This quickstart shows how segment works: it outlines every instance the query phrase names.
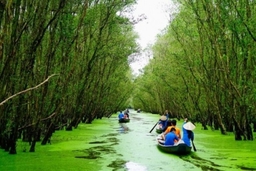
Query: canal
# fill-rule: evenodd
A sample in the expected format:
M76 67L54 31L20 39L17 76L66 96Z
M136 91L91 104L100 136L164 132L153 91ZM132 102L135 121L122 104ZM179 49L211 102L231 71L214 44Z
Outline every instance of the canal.
M207 130L207 131L201 129L201 125L197 125L195 131L195 140L194 142L197 150L196 152L192 151L191 155L183 156L179 156L171 154L167 154L161 151L157 147L156 138L158 134L153 130L150 134L149 132L158 120L159 116L146 113L138 113L132 110L130 116L131 122L121 125L117 125L116 117L114 115L109 121L113 127L118 132L115 136L119 142L114 146L116 159L110 166L118 166L114 169L129 171L155 171L161 170L188 171L186 170L195 171L205 171L212 170L217 171L221 170L225 171L244 170L256 170L256 155L255 151L256 146L254 141L234 141L234 137L232 133L225 136L218 131ZM183 121L179 121L177 125L180 129ZM120 167L120 163L124 168Z
M70 131L61 130L54 133L50 144L43 146L38 142L36 148L36 152L32 153L28 152L30 146L25 142L19 141L17 145L17 155L11 155L4 151L0 152L0 171L32 171L36 170L45 171L76 171L80 170L89 171L162 171L170 170L175 171L235 171L247 170L256 171L256 145L255 141L235 141L233 133L229 133L226 135L221 135L219 131L207 130L202 130L200 124L196 124L194 145L195 144L197 151L185 156L181 156L165 153L158 150L156 140L157 134L154 129L150 134L149 132L158 120L160 116L147 113L140 113L130 110L130 123L119 124L117 118L117 113L109 118L97 119L91 124L80 124L77 128ZM178 121L177 125L180 129L183 121Z

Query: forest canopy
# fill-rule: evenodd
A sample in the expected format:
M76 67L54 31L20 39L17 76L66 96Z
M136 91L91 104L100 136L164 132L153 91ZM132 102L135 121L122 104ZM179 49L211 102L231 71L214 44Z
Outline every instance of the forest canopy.
M235 140L253 140L252 131L256 131L256 112L255 99L256 95L255 80L256 71L255 67L256 41L256 19L255 14L256 2L248 0L233 1L227 0L177 1L179 5L179 11L162 33L158 35L156 43L151 47L153 56L149 63L135 79L129 66L133 55L140 52L140 48L136 41L138 35L134 31L134 23L141 21L122 14L131 12L131 6L135 4L137 0L50 0L46 1L20 0L7 1L3 0L0 3L0 141L0 147L12 154L16 154L16 144L18 139L30 143L30 152L34 152L36 143L40 141L43 146L47 143L55 130L62 129L71 130L81 123L91 123L95 119L109 117L114 113L129 106L156 114L169 110L171 117L180 119L186 117L194 122L201 123L204 129L220 130L221 133L234 132Z
M135 82L136 86L134 93L134 103L137 107L150 112L162 114L165 110L169 110L172 117L182 118L187 117L192 121L202 123L204 129L208 129L207 125L212 129L218 130L225 135L227 131L234 132L235 140L253 140L252 127L256 132L256 108L255 104L256 92L255 84L256 78L255 58L256 50L256 30L254 29L256 25L256 1L244 0L235 1L225 0L219 1L215 0L207 1L209 0L196 1L186 0L184 1L178 1L180 4L179 12L163 33L159 35L157 41L152 47L153 57L145 68L143 74L136 78Z
M110 1L80 0L54 0L44 1L22 0L14 0L12 1L0 1L0 97L2 101L15 94L29 89L41 83L51 75L55 75L40 87L14 97L0 106L0 147L12 154L16 154L16 140L20 139L31 143L30 153L34 151L36 142L41 140L41 144L45 145L55 130L65 128L69 130L77 127L80 122L90 123L95 119L109 116L119 110L128 107L130 93L133 88L131 77L131 70L129 66L128 57L138 51L138 46L136 42L137 35L133 30L133 22L128 18L121 15L122 11L129 10L130 6L136 2L132 0L114 0Z

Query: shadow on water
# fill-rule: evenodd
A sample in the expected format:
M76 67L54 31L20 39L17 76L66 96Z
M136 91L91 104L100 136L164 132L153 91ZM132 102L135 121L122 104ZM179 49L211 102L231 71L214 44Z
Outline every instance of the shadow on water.
M89 159L93 159L104 158L103 156L109 154L114 154L118 157L122 157L122 154L117 154L117 151L112 147L117 144L118 144L119 140L115 137L111 137L114 136L116 136L118 134L108 134L101 137L107 137L107 139L103 141L97 141L89 142L89 144L98 144L99 146L92 147L88 149L80 150L76 150L74 151L82 152L84 155L75 156L75 158ZM124 159L117 158L109 164L108 163L107 167L112 168L112 171L116 171L120 169L120 168L124 168L126 170L131 170L129 169L143 171L139 165L135 163L123 160ZM107 145L103 145L101 144L106 144L109 143L111 143Z
M234 167L225 166L217 164L209 160L204 159L198 156L197 155L197 154L193 152L189 155L186 155L180 156L181 159L194 165L203 170L201 171L224 171L228 169L232 169ZM240 170L245 170L256 171L256 168L251 168L237 165L237 168ZM224 160L227 158L223 157L219 157L218 160Z
M113 144L102 146L98 146L92 147L88 149L80 150L73 150L76 151L84 153L84 155L76 156L74 157L76 158L93 159L103 158L101 156L105 154L110 154L110 153L112 154L117 152L111 147L116 144L115 143Z
M119 129L119 133L127 133L129 131L129 127L125 124L127 123L119 123L120 127Z
M96 161L101 164L103 170L122 171L144 171L163 170L167 170L170 168L175 167L179 170L189 170L196 171L200 170L205 171L226 171L243 170L256 171L255 167L251 165L250 166L243 162L236 162L236 160L240 161L241 155L233 155L236 153L229 153L221 152L206 148L199 144L196 152L192 151L189 155L183 155L167 154L156 148L155 137L158 135L154 132L148 133L156 122L151 122L146 119L145 115L140 114L141 116L134 114L130 116L132 122L128 123L121 123L117 124L115 118L109 122L114 123L112 127L113 128L113 132L99 136L96 141L89 142L93 147L83 150L76 150L80 152L75 158L93 159L100 159L101 162ZM201 136L197 132L197 141L205 144L208 142L212 145L212 140L204 132ZM126 148L128 143L130 148ZM256 155L250 155L253 157Z
M115 160L111 161L107 166L106 164L107 167L112 169L112 171L117 171L121 169L127 171L147 171L147 167L144 166L138 163L133 162L131 161L127 161L123 159L120 159L124 156L122 154L118 154L116 150L112 147L118 144L120 140L115 137L119 134L115 134L111 133L113 134L109 134L101 136L102 137L107 138L101 141L93 141L88 143L91 144L96 144L100 146L98 146L92 147L88 149L80 150L74 150L83 153L83 155L75 156L75 158L88 159L93 159L104 158L105 155L109 154L113 154L116 156ZM130 130L129 129L125 123L120 123L119 133L126 133Z
M116 159L115 161L111 161L113 162L111 163L106 167L110 167L114 169L112 170L115 171L119 169L120 168L124 167L124 166L127 161L120 159Z
M207 170L216 171L220 171L223 169L218 168L215 167L221 167L223 168L223 166L215 164L215 163L205 159L198 157L193 151L190 155L182 156L180 156L181 159L194 165L197 166L197 167L202 169L202 171L209 171Z
M75 156L75 158L93 159L96 159L101 158L102 154L105 154L116 153L116 152L113 147L113 146L118 144L119 140L115 137L111 137L114 136L115 136L118 134L108 134L101 137L106 137L108 138L102 141L97 141L89 142L89 144L99 144L99 146L97 146L82 150L73 150L76 151L81 152L85 154L86 155ZM108 145L101 145L103 144L107 144L108 142Z
M121 168L122 168L126 171L147 171L147 167L146 167L134 162L122 160L123 159L117 159L110 164L107 166L113 168L113 171L116 171L120 169Z

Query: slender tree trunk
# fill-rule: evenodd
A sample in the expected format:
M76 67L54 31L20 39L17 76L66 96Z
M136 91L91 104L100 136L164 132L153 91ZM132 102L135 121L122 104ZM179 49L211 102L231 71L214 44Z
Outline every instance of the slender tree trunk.
M41 145L46 145L47 142L50 143L50 139L55 128L54 124L51 122L45 135L41 143Z
M33 131L34 130L32 134L32 140L29 152L35 152L35 148L38 136L38 128L40 120L40 118L33 127Z
M16 132L15 128L13 128L12 133L11 133L9 138L8 145L10 149L9 150L9 154L16 154L17 153L16 148L17 134L17 130Z

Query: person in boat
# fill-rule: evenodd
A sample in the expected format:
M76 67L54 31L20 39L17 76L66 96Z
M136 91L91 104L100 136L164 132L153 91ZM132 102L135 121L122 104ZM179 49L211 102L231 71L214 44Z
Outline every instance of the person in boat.
M129 114L127 113L124 114L124 119L129 119Z
M169 118L169 111L167 110L165 110L164 114L167 118L168 120Z
M185 122L183 124L182 128L183 134L182 139L186 145L191 146L191 141L195 140L194 139L194 135L193 130L195 129L195 125L189 121L188 122L187 118L185 118Z
M168 126L169 118L169 114L168 110L164 110L166 111L162 114L164 115L161 115L159 122L159 129L163 129L162 130L163 133L167 128L169 125Z
M174 145L175 143L175 142L179 141L179 139L175 133L175 131L176 131L174 127L172 127L169 133L167 133L165 137L165 141L159 140L158 140L161 144L166 145Z
M170 132L171 132L171 128L175 128L175 133L180 140L181 138L181 133L180 129L176 126L177 122L175 119L174 120L168 121L168 126L166 130L161 135L161 139L165 140L165 136Z
M129 110L127 108L124 113L124 117L125 119L129 119Z
M158 129L161 129L163 132L167 129L168 125L168 120L166 116L164 115L162 115L159 120L158 125Z
M118 116L118 119L121 120L125 118L124 114L122 112L121 110Z

